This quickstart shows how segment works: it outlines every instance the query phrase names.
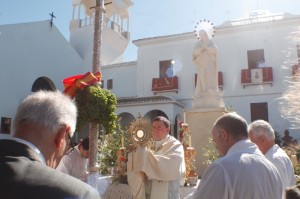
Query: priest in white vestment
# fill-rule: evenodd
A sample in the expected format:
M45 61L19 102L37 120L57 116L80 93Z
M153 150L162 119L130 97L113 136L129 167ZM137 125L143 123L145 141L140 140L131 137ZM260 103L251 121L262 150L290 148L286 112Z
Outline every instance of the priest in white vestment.
M235 113L227 113L220 117L216 122L212 130L212 136L218 150L222 156L221 158L215 161L206 169L196 190L193 194L188 196L187 198L201 199L282 199L283 187L279 173L274 165L266 159L257 146L248 139L247 122L240 116Z
M136 150L132 151L128 156L127 169L128 181L134 198L145 199L143 198L156 199L179 199L179 187L184 184L185 169L184 152L182 144L172 136L169 135L170 127L170 121L160 115L152 120L152 128L153 130L152 135L154 140L154 145L150 148L138 146Z
M264 155L269 160L275 165L279 172L281 176L284 187L287 187L295 185L294 167L290 159L284 150L280 148L276 143L275 145L275 136L274 131L271 125L267 122L263 120L256 120L249 125L248 130L251 141L256 144Z

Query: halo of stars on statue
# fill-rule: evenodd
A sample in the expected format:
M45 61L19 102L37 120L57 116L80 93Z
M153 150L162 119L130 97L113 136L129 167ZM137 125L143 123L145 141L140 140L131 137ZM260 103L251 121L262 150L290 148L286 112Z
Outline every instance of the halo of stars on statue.
M200 30L204 30L206 31L209 38L212 39L210 38L214 37L215 31L215 27L211 21L204 19L205 20L200 20L195 26L194 33L195 31L195 36L199 41L200 39L199 32Z

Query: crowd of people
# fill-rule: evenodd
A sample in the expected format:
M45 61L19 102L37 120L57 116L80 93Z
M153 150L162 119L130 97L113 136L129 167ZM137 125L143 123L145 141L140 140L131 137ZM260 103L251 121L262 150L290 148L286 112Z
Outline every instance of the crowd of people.
M248 134L248 126L246 120L237 114L233 113L229 113L220 117L215 123L212 130L212 136L218 150L222 157L211 164L206 170L203 175L200 183L197 189L189 198L221 198L231 199L248 198L271 199L282 199L284 187L280 174L274 165L265 157L256 144L250 141ZM211 191L213 186L214 191Z
M96 198L101 198L97 190L86 183L86 168L89 146L88 138L82 140L75 148L71 147L71 139L75 130L77 109L73 101L59 92L40 91L32 94L22 101L17 110L13 124L13 132L11 136L0 136L0 196L8 199L33 198L54 199L79 198L85 199ZM294 168L288 156L275 142L275 136L273 128L268 122L261 120L255 121L248 125L245 119L236 113L226 113L215 121L211 134L219 152L222 157L212 163L205 171L195 192L191 194L186 198L223 199L239 199L243 198L264 199L300 198L299 189L295 187ZM128 180L134 198L149 199L179 199L179 187L184 185L185 166L183 145L177 139L170 135L170 121L161 115L152 119L152 132L153 142L151 147L138 146L128 154L127 170Z

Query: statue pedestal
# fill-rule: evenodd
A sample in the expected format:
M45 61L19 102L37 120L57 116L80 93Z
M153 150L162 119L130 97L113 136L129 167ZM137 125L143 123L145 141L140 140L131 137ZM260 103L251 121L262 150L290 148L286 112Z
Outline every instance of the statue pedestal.
M219 93L215 93L210 95L209 94L196 97L194 99L192 103L193 110L194 109L209 108L220 107L224 107L224 103L222 98L220 94Z
M203 108L187 110L184 111L186 116L187 122L189 124L189 128L191 133L192 146L195 148L196 152L196 170L199 177L202 177L202 175L204 171L207 166L202 163L206 161L206 157L202 155L205 153L204 149L209 142L209 138L211 137L211 133L213 125L217 119L225 113L225 107L219 107L215 108Z

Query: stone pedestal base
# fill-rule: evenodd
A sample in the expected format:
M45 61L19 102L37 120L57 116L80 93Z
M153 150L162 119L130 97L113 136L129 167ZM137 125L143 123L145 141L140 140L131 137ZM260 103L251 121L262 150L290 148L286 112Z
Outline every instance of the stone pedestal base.
M218 93L217 93L213 95L205 95L194 98L192 105L193 109L210 108L220 107L224 107L224 103L222 98L220 94Z
M217 119L225 113L225 109L224 107L220 107L218 108L206 108L187 110L184 111L191 135L192 145L195 148L196 152L196 170L199 177L202 177L202 175L204 171L207 166L202 163L206 161L206 157L202 155L205 153L204 149L209 142L208 141L211 136L211 132L213 125Z

